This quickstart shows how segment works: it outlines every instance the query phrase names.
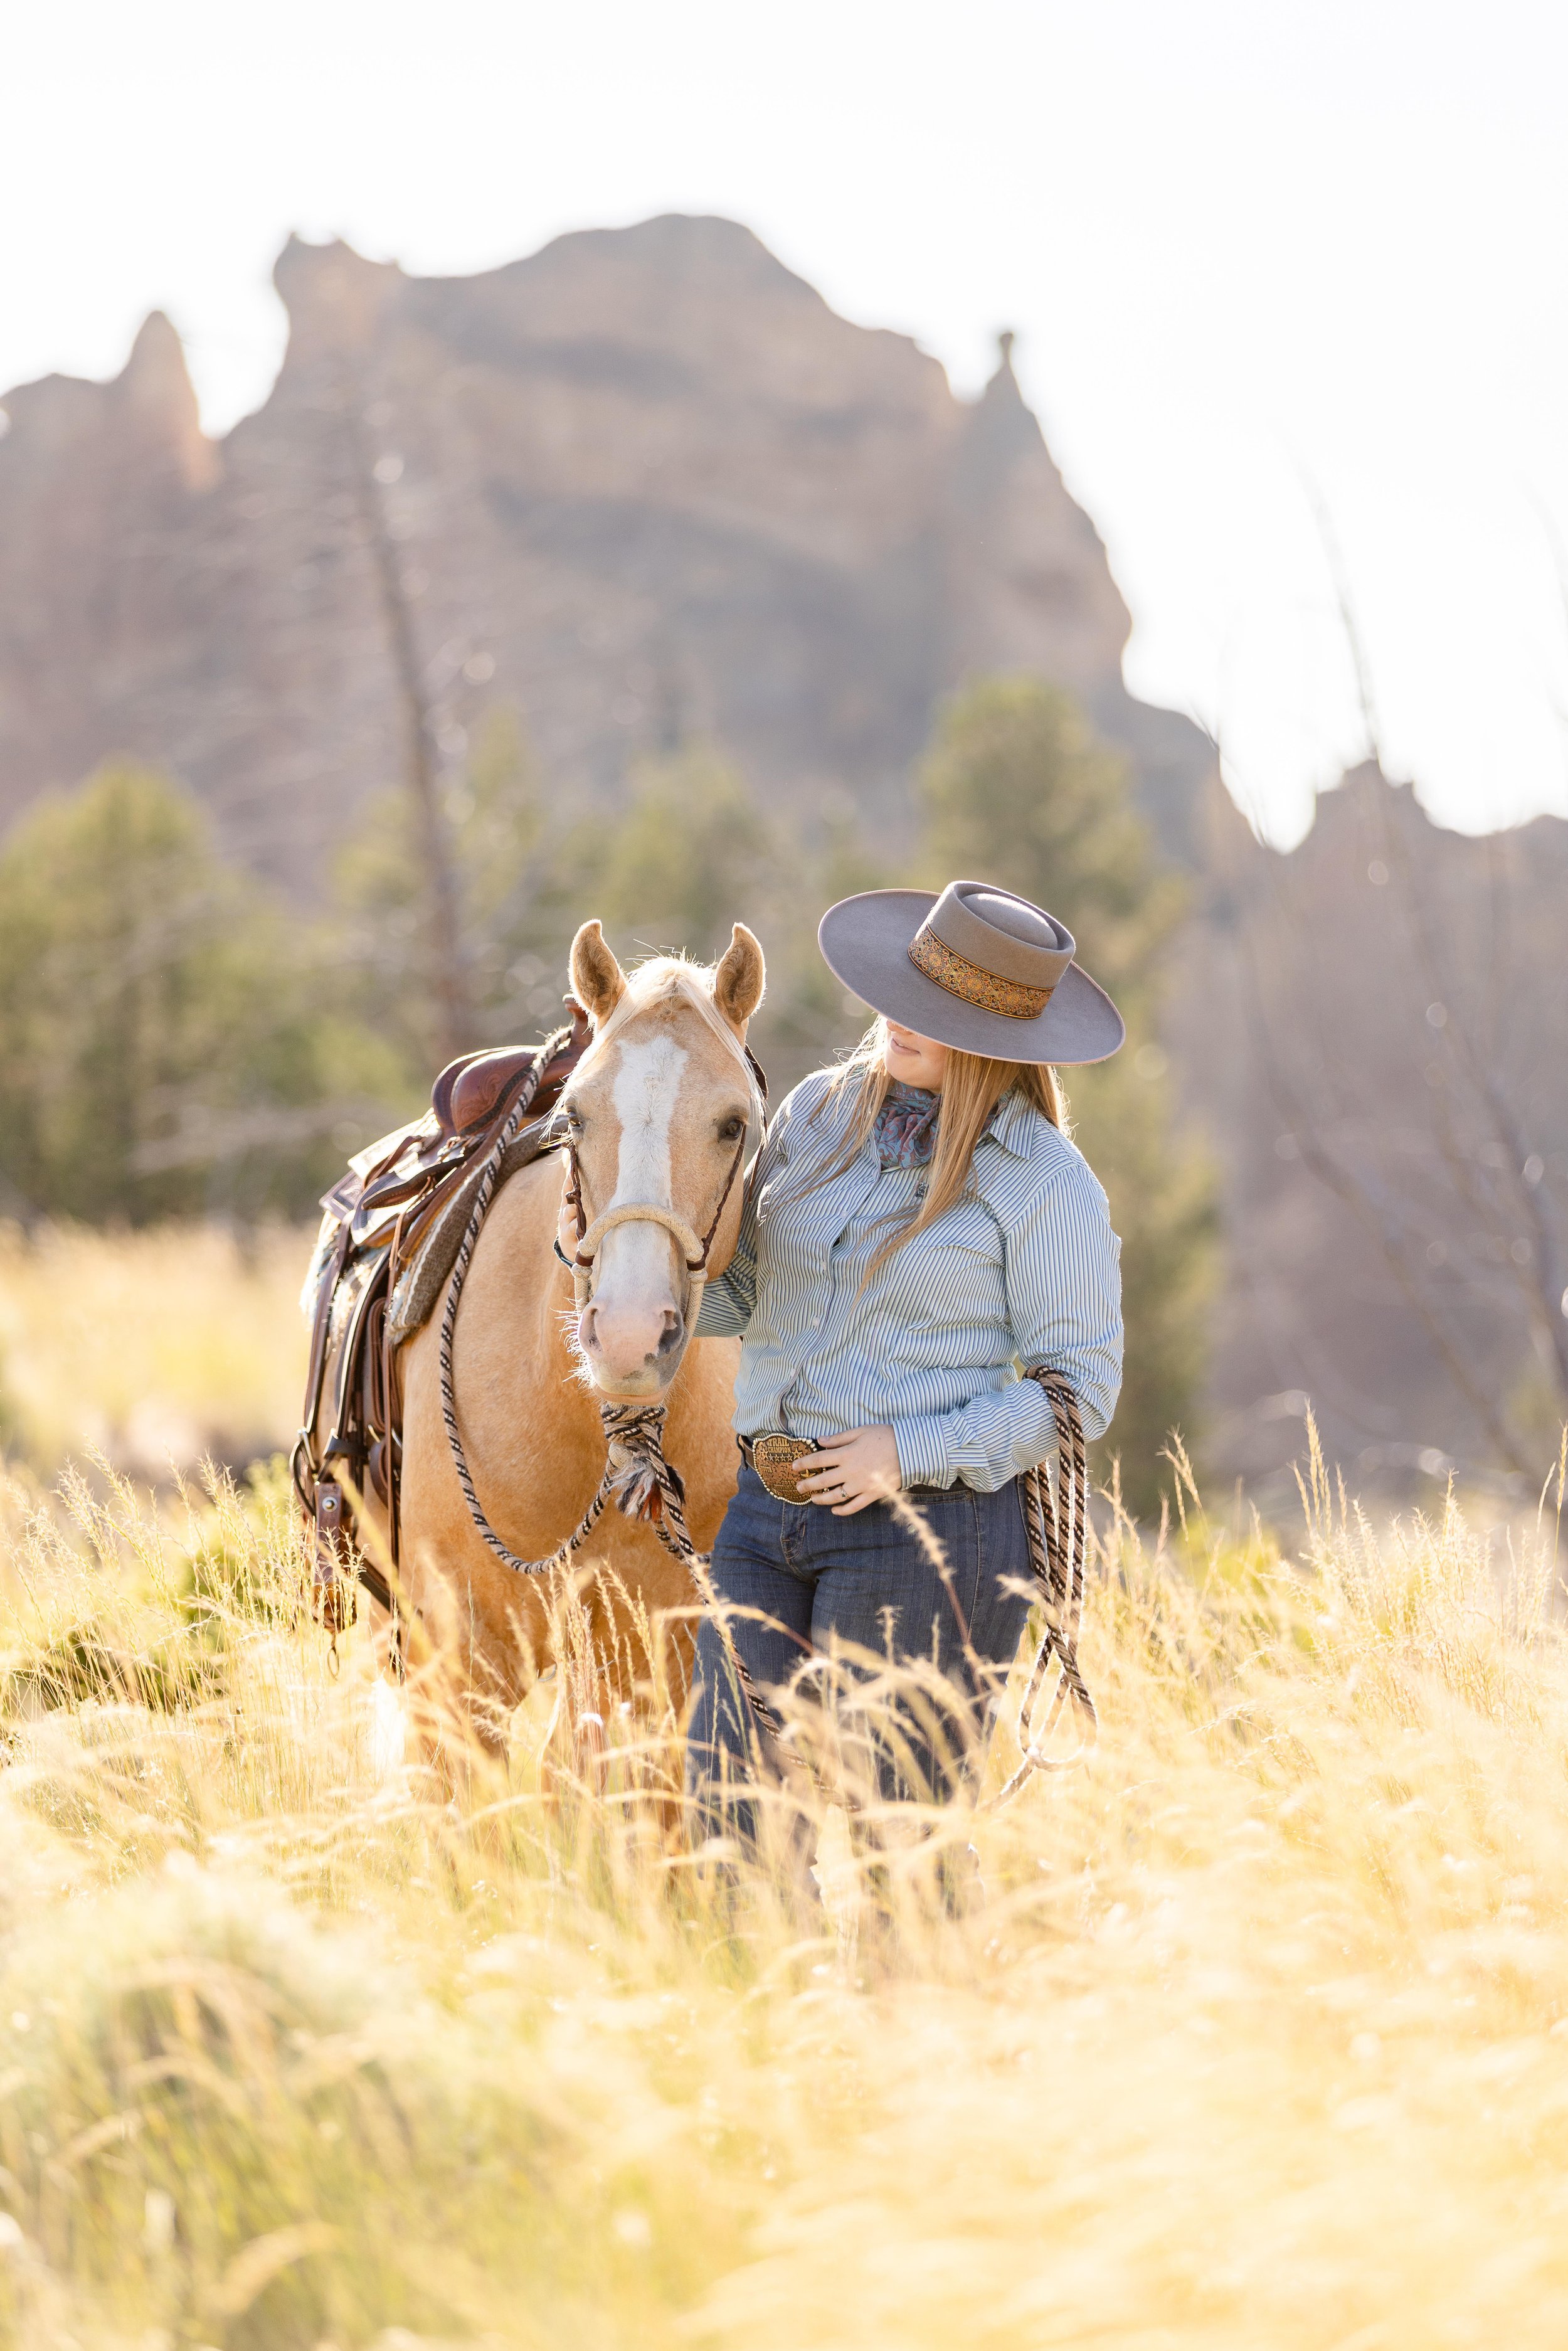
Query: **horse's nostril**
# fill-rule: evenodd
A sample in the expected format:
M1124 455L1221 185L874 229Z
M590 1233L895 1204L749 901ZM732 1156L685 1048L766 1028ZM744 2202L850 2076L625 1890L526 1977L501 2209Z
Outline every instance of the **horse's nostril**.
M684 1317L677 1311L666 1309L664 1317L664 1328L660 1338L658 1351L661 1356L666 1356L675 1350L685 1334Z

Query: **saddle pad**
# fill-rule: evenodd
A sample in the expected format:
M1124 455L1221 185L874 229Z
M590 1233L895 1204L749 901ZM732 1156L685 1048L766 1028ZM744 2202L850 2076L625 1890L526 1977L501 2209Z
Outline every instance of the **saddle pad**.
M482 1176L484 1162L478 1162L443 1206L425 1237L397 1281L388 1310L388 1335L393 1346L402 1345L430 1319L442 1299L458 1253ZM517 1172L554 1148L552 1112L523 1126L503 1156L497 1175L497 1190Z

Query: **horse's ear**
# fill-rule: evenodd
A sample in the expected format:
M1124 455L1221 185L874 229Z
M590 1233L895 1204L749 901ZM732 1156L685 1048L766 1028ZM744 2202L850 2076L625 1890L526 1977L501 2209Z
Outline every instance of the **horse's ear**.
M570 960L570 970L574 996L597 1025L601 1027L622 996L627 983L614 954L603 939L601 923L595 919L581 925L573 940Z
M737 1030L743 1033L747 1023L762 999L765 987L765 961L759 943L747 927L737 922L733 926L732 939L715 972L714 998L717 1009Z

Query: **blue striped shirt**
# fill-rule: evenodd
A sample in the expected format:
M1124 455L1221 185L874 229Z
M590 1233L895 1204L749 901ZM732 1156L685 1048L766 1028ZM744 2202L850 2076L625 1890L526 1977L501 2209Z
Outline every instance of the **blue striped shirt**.
M1121 1384L1122 1344L1119 1252L1103 1191L1075 1146L1021 1095L1005 1096L976 1148L969 1193L894 1255L862 1289L867 1266L890 1232L889 1218L913 1213L927 1171L883 1165L873 1138L830 1184L811 1183L841 1153L855 1111L853 1088L828 1100L828 1076L818 1071L790 1093L775 1116L750 1180L735 1259L707 1288L696 1328L700 1335L743 1335L735 1426L745 1437L779 1429L821 1441L863 1426L893 1426L904 1484L949 1486L957 1479L988 1492L1054 1450L1054 1422L1048 1398L1017 1366L1047 1366L1066 1373L1081 1401L1085 1435L1097 1437L1108 1426Z

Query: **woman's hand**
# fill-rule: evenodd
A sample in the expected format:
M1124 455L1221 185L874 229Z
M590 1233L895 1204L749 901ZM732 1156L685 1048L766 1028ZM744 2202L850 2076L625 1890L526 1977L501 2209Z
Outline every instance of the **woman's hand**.
M797 1470L796 1484L815 1502L831 1507L834 1516L852 1515L901 1489L902 1476L893 1427L876 1425L836 1437L821 1446Z

